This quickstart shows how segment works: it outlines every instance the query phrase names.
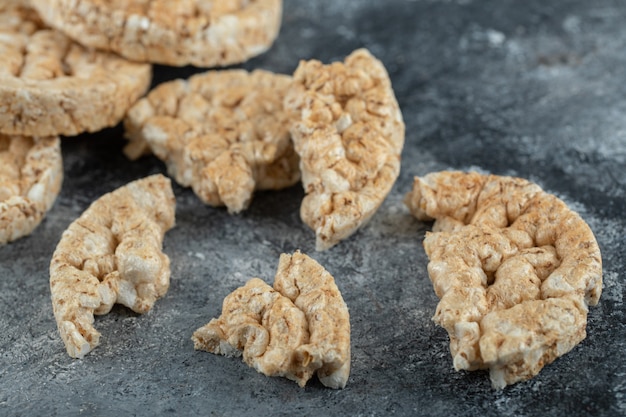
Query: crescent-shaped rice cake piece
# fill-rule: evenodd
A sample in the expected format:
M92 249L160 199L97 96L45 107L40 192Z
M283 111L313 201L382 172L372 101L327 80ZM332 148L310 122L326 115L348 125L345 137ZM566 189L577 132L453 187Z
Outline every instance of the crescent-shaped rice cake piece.
M377 210L390 191L400 172L400 155L403 147L405 128L401 112L395 97L388 74L382 63L363 48L355 51L345 59L345 63L337 62L327 65L315 60L301 62L294 74L293 85L285 99L285 106L292 114L293 122L290 129L300 161L302 180L306 195L301 206L301 219L316 232L316 250L326 250L349 236L368 221Z
M195 331L192 338L196 349L229 356L238 356L242 354L245 362L267 376L283 376L295 381L303 388L315 372L323 385L336 389L345 388L350 370L350 326L348 309L331 275L317 262L298 251L292 255L283 254L280 258L273 288L257 278L252 279L225 298L221 316Z
M317 369L317 376L324 385L333 388L345 388L350 372L350 326L348 309L338 288L333 277L321 265L311 258L298 251L291 255L285 254L281 255L273 287L279 292L290 299L300 309L304 312L309 326L310 338L309 342L300 347L295 351L300 363Z
M4 135L0 133L0 246L31 233L41 222L46 213L52 206L61 188L63 177L63 168L59 137L33 137Z
M405 201L411 212L421 220L435 220L433 231L426 234L424 248L429 257L428 272L440 301L433 320L448 331L454 365L457 370L489 369L492 385L497 388L533 377L545 366L570 350L586 337L588 305L597 305L602 289L602 262L599 247L591 230L581 217L558 198L544 191L537 185L520 178L451 171L444 171L417 178Z
M243 62L266 51L278 36L282 15L282 0L123 0L31 0L45 21L84 45L117 53L131 60L176 66L191 65L202 67L224 66Z
M128 108L148 89L151 78L151 66L128 61L113 54L93 51L81 46L60 32L45 26L36 13L19 0L5 0L0 3L0 54L3 58L0 66L0 133L33 136L76 135L83 132L92 132L117 124L123 117Z
M170 262L168 256L162 252L162 242L166 231L173 227L175 220L175 201L169 178L157 174L130 183L100 197L64 232L51 259L50 268L50 286L53 309L59 331L70 357L82 358L99 344L100 333L93 327L94 314L107 314L115 303L123 304L138 313L145 313L151 309L155 301L168 291L170 278Z
M232 214L248 208L255 190L274 190L289 187L300 180L298 161L289 133L287 115L283 108L283 97L291 82L291 77L260 70L249 72L242 70L222 70L197 74L186 80L177 80L161 84L131 108L125 120L126 135L131 141L124 150L129 158L135 159L149 149L166 163L169 172L182 186L190 186L204 203L214 206L226 206Z

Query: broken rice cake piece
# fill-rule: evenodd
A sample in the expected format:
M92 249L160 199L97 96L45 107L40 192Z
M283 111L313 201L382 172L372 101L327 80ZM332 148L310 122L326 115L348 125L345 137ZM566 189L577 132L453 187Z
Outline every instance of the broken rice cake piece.
M350 326L348 309L331 275L314 260L298 251L292 255L281 254L273 288L256 277L224 298L221 316L195 331L192 338L196 349L229 356L242 356L245 363L268 376L282 376L294 381L303 388L315 372L324 385L331 388L345 388L350 370Z
M297 155L294 150L288 128L287 114L283 109L283 98L292 77L261 70L250 72L242 70L221 70L197 74L186 80L176 80L159 85L130 109L125 120L126 137L130 140L124 152L132 160L149 150L166 163L169 172L182 186L190 186L202 201L212 206L226 206L229 212L237 213L247 208L255 190L276 190L291 186L300 180Z
M99 344L100 333L93 327L94 314L107 314L115 303L121 304L140 314L148 312L158 298L162 297L168 290L170 278L170 262L168 256L162 252L162 242L166 231L173 227L175 220L175 202L170 180L159 174L134 181L99 198L76 220L63 233L50 262L50 286L53 309L59 332L71 357L82 358Z
M586 337L588 306L597 305L602 289L602 261L599 247L590 228L578 214L568 208L564 202L525 179L452 171L444 171L417 178L405 201L411 213L421 220L434 220L433 231L426 234L424 247L429 259L428 272L436 294L440 299L433 320L448 331L455 370L489 369L492 385L497 388L532 378L547 364L569 351Z
M400 156L404 143L405 125L386 70L381 62L364 49L358 49L348 56L345 61L324 65L317 60L301 61L293 76L293 83L285 99L285 108L290 112L292 123L290 128L296 151L300 157L300 167L303 185L306 195L301 205L301 219L316 232L316 249L320 251L328 249L352 234L369 220L389 193L399 174L400 168Z
M39 225L47 212L52 206L60 191L63 179L63 168L59 137L41 137L13 136L0 134L0 245L7 243L29 234Z

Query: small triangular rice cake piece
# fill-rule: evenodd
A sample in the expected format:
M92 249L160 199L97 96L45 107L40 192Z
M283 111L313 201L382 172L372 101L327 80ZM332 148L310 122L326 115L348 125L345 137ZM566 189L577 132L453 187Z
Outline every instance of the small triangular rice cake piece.
M345 387L350 373L350 326L348 309L331 275L315 261L298 251L292 255L281 254L273 288L257 278L253 278L244 286L237 289L224 299L221 316L195 331L192 338L196 349L229 356L242 356L245 363L268 376L284 376L304 387L313 374L317 373L319 380L326 386L337 389Z
M298 347L308 342L309 338L308 325L304 313L287 298L258 278L254 278L230 294L223 301L222 314L219 318L213 319L206 325L194 332L193 337L195 348L213 353L228 356L242 356L245 363L267 376L282 376L296 382L303 387L313 374L315 369L305 367L296 360L295 352Z

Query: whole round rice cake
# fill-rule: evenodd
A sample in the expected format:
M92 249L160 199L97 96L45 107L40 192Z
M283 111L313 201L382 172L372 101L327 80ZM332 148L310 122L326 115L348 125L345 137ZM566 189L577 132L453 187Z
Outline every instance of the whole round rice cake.
M32 4L41 14L44 20L84 45L115 52L129 59L175 66L193 65L199 67L224 66L243 62L266 51L278 35L282 17L282 0L85 0L32 0Z
M3 59L0 63L0 133L12 135L42 136L75 135L85 132L91 132L115 125L122 119L127 109L149 88L152 72L150 65L132 62L110 53L99 52L83 47L55 29L48 28L33 9L16 0L5 0L0 3L0 55Z
M31 233L41 222L46 213L52 206L61 188L63 177L63 168L59 137L42 137L12 136L0 134L0 245L8 243Z

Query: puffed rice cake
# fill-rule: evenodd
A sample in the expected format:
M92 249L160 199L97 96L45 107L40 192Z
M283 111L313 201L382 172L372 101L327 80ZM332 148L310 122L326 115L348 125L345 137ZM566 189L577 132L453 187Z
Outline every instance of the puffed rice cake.
M40 224L45 215L52 206L60 191L63 179L63 168L59 137L41 137L14 136L0 134L0 245L7 243L29 234Z
M36 12L18 0L2 0L0 4L0 80L0 133L33 136L77 135L83 132L91 132L115 125L121 120L127 110L148 89L151 79L151 65L131 62L109 53L97 52L83 47L60 32L44 25Z
M100 334L93 326L94 316L108 313L115 303L121 304L140 314L148 312L157 300L168 291L170 279L170 260L162 250L162 242L166 231L173 227L175 222L175 200L170 180L159 173L130 183L102 196L91 204L63 233L50 262L50 287L53 310L59 332L69 355L75 358L82 358L99 344Z
M84 45L114 52L131 60L176 66L193 65L199 67L224 66L243 62L266 51L273 43L279 32L282 16L282 0L78 0L31 0L34 7L39 11L46 22Z
M492 385L497 388L532 378L545 366L572 349L585 338L588 306L597 305L602 289L602 261L599 247L590 228L581 217L558 198L544 191L537 185L521 178L452 171L443 171L416 178L411 192L406 195L405 201L411 212L420 220L435 220L433 231L426 234L424 247L429 259L428 272L436 294L440 299L433 320L448 331L455 370L489 369Z
M316 60L301 61L293 76L294 81L285 99L285 108L290 112L292 121L290 129L300 161L302 180L306 195L301 205L300 215L303 221L316 232L316 250L321 251L330 248L351 235L370 220L390 191L400 173L400 157L404 142L405 126L388 74L383 64L365 49L358 49L348 56L344 61L325 65Z
M159 85L130 109L125 120L126 135L130 141L124 152L129 158L136 159L148 149L166 163L169 173L182 186L190 186L202 201L212 206L226 206L230 213L237 213L249 207L254 190L277 190L296 184L300 178L298 159L289 135L287 114L283 109L283 97L291 82L291 77L262 70L250 72L243 70L220 70L197 74L186 80L175 80Z
M324 386L336 389L345 388L350 372L350 326L348 309L331 275L319 263L298 251L292 255L281 254L273 288L257 278L253 278L224 298L221 316L195 331L192 337L195 349L228 356L242 356L247 364L267 376L281 376L296 381L302 388L315 373Z

